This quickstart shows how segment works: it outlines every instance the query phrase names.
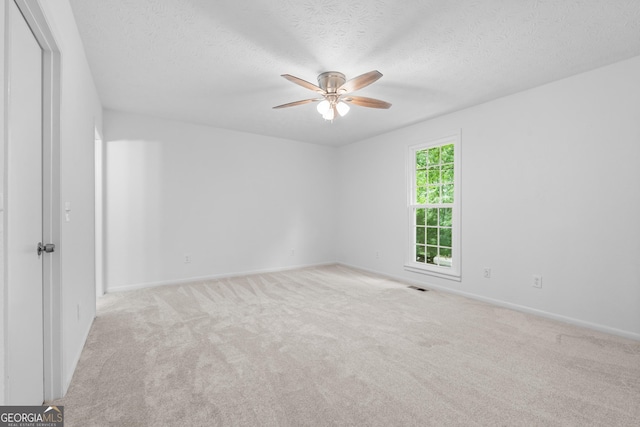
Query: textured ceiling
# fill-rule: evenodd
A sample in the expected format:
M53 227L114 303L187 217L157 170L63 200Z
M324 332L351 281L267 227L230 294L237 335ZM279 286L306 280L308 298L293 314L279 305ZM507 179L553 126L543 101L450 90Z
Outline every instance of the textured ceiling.
M103 107L307 142L342 145L598 67L640 55L640 0L291 0L70 0L96 83ZM386 100L394 105L388 111L353 106L348 116L326 123L310 104L276 111L271 106L313 97L314 93L283 79L280 74L291 74L316 84L318 73L331 70L343 72L348 79L377 68L384 75L380 80L354 94Z

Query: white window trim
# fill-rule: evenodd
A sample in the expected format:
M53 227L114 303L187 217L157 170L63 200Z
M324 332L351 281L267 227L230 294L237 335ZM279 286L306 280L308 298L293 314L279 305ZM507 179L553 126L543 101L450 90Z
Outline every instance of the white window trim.
M408 227L407 241L404 270L457 281L461 281L461 179L460 167L461 163L461 133L459 130L439 138L413 145L407 147L406 162ZM416 180L415 171L415 152L433 146L444 145L451 142L455 143L454 172L454 205L452 219L452 256L453 262L450 268L416 262L414 257L415 245L415 220L412 208L423 205L417 205L414 200Z

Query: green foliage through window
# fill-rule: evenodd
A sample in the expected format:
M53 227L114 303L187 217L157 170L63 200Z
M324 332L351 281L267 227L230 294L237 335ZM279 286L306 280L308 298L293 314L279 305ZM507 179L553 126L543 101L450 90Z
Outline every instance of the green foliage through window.
M414 208L415 230L415 262L450 267L452 266L453 240L453 207L455 190L454 185L454 170L455 144L449 144L426 148L415 152L415 185L414 204L419 206Z

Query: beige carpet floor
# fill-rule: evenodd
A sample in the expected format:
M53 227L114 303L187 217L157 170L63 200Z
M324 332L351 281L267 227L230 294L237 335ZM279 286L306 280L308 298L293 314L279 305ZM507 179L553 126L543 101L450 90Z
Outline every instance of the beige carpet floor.
M458 426L640 426L640 342L629 340L525 314L441 292L421 292L393 281L337 265L108 294L99 300L98 313L66 397L54 403L65 406L66 426Z

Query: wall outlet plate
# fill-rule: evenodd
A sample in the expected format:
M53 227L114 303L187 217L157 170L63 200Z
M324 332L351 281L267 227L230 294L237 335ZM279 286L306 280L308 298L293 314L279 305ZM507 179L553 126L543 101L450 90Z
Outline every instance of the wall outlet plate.
M532 286L536 288L542 288L542 276L540 275L533 275L532 278Z

